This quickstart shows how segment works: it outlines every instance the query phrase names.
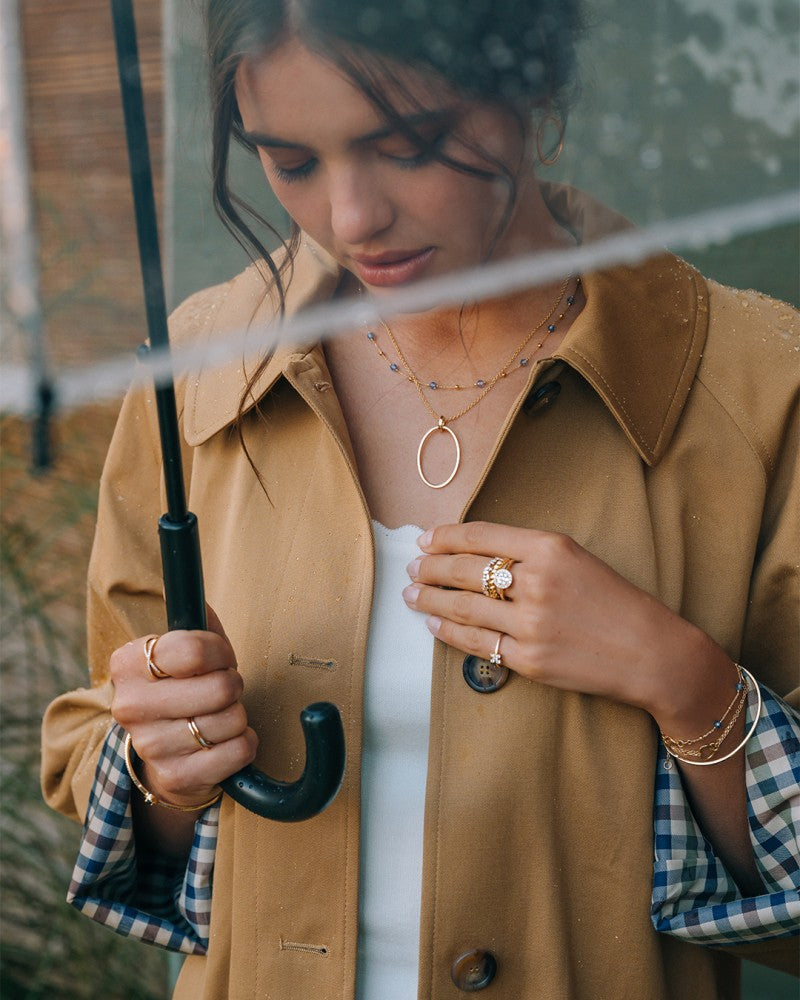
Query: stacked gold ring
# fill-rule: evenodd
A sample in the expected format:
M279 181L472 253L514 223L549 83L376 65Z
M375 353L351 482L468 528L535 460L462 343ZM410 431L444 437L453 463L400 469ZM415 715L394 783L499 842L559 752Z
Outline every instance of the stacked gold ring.
M156 642L160 639L160 635L150 635L144 639L144 652L147 668L152 679L159 680L169 678L171 675L159 668L153 659Z
M512 558L495 557L485 565L482 576L482 591L485 596L497 600L506 600L506 590L513 584L513 577L510 568L514 561Z
M210 750L215 744L211 741L206 739L199 730L199 729L193 716L187 719L187 725L191 734L202 750Z

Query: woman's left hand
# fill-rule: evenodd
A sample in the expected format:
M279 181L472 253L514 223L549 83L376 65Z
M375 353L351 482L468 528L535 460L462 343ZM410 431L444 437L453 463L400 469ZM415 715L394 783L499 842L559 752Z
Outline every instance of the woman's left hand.
M489 660L500 633L502 663L527 678L563 689L604 696L649 710L658 717L682 710L675 702L674 680L682 665L697 665L698 656L708 655L709 638L565 535L480 522L440 526L424 534L419 541L423 554L407 567L413 583L402 594L410 607L428 615L428 628L445 643ZM513 581L505 592L506 600L487 597L482 591L482 573L489 560L497 556L511 558Z

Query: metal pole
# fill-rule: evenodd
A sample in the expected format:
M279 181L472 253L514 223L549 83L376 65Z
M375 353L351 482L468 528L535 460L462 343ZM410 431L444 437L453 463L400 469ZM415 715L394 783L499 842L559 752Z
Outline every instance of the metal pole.
M39 284L38 245L36 234L25 121L25 84L21 53L22 49L18 0L0 0L0 225L2 229L4 286L3 291L9 312L25 341L24 352L29 362L31 374L31 408L34 415L32 449L33 469L42 470L51 465L49 423L54 403L53 383L47 364L44 327ZM0 348L5 355L9 351L0 325Z

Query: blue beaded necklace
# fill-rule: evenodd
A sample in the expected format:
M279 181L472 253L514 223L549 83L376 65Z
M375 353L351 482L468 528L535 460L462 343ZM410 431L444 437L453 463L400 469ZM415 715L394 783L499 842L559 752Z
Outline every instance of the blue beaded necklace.
M374 330L367 331L367 338L375 347L379 356L387 362L391 371L405 376L415 387L423 403L437 421L421 438L417 452L417 471L424 484L433 489L442 489L453 481L460 466L461 456L460 443L455 433L449 425L470 411L482 401L500 380L508 376L515 362L517 368L526 368L532 358L541 348L563 319L575 300L580 283L580 278L576 279L575 291L566 297L564 310L554 319L555 313L563 299L570 281L569 275L560 288L556 301L545 317L532 329L499 371L489 379L478 378L470 385L447 385L434 378L424 383L411 368L389 326L385 321L380 321L389 338L399 361L390 360L378 343ZM455 448L455 458L451 474L440 483L432 483L423 473L422 462L424 447L431 435L438 431L449 433ZM425 390L438 391L459 391L472 388L480 390L478 394L469 404L453 415L446 417L436 411L425 395ZM532 339L545 326L545 335L525 357L520 356Z

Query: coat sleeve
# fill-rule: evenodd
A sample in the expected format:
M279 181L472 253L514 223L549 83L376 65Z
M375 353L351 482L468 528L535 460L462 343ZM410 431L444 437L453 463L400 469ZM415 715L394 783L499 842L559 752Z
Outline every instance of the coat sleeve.
M749 825L752 847L766 891L758 897L744 898L694 821L676 768L665 772L663 748L659 761L655 806L656 859L652 915L656 929L699 943L721 946L734 955L798 974L797 935L800 931L800 714L800 488L800 390L797 377L798 333L772 320L775 315L790 314L789 309L753 293L745 293L758 335L758 350L750 353L751 364L741 366L741 378L752 382L729 395L741 429L762 461L765 486L762 520L753 566L739 660L761 683L764 705L759 725L745 749ZM731 292L717 289L715 297L723 310L731 307ZM754 697L748 699L748 727L753 722Z
M160 445L154 395L149 379L144 379L125 397L101 477L96 530L89 568L87 592L89 687L65 693L49 705L44 718L42 737L42 789L49 806L79 821L84 819L101 749L112 724L110 713L112 690L108 675L110 653L136 637L166 630L157 522L165 510ZM220 289L212 287L189 298L173 315L169 324L176 340L195 340ZM187 481L191 471L191 449L183 444L183 463ZM182 385L175 384L179 411L182 404Z
M52 702L44 716L42 736L42 789L49 806L79 821L84 819L100 751L112 723L110 712L113 690L107 671L111 652L140 635L164 631L164 614L157 530L161 504L160 471L157 444L153 437L151 406L148 390L134 388L124 401L101 479L96 532L90 560L87 599L90 686L63 694Z

